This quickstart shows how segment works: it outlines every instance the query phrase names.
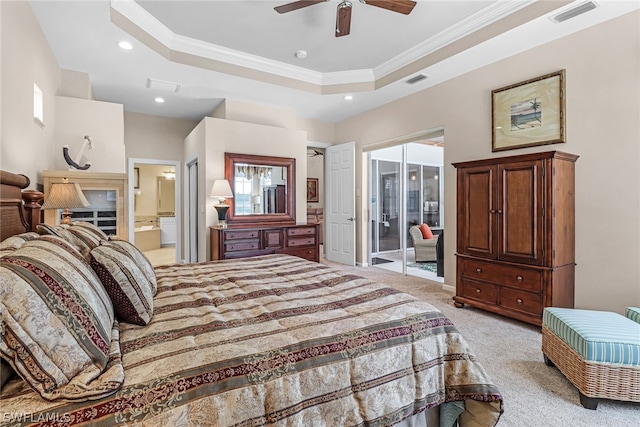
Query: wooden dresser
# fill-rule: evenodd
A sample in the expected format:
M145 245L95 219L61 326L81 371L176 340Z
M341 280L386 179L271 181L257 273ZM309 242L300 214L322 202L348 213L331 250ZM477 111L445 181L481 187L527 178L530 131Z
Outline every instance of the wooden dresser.
M466 304L541 326L543 308L549 306L574 307L575 251L575 177L575 162L579 156L555 151L546 152L497 158L452 164L457 168L457 255L455 306L462 307Z
M276 253L293 255L319 263L319 224L307 224L302 225L275 226L252 228L222 228L210 227L210 238L211 260L217 260L248 257Z

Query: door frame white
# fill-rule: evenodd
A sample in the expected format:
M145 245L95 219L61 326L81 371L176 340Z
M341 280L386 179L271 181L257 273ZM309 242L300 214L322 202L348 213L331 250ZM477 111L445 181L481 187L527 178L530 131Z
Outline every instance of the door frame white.
M185 196L184 200L185 212L185 219L183 227L185 236L184 243L185 247L184 256L185 261L189 263L194 263L199 261L199 241L200 235L199 230L205 227L201 220L199 213L199 181L200 171L199 160L199 156L196 155L185 161L184 179L185 185ZM195 182L196 188L196 195L195 204L192 206L190 196L192 193L191 189L192 181L190 178L190 166L194 164L197 169L197 174ZM195 216L196 220L196 232L193 234L190 226L191 219ZM195 256L191 251L195 246ZM195 243L191 241L193 235L195 238ZM195 210L195 215L192 214L192 209Z
M153 159L133 158L129 158L127 167L128 185L128 240L133 243L135 240L134 228L135 224L135 217L134 202L135 198L134 189L134 166L137 164L160 165L171 166L175 168L175 203L176 207L182 206L182 182L181 161ZM176 262L185 262L181 257L182 253L182 209L176 209L175 214L177 226L176 229L176 243L175 252Z
M332 261L342 263L348 265L356 265L356 250L357 246L356 241L356 229L358 222L356 215L356 158L356 145L354 141L346 143L333 145L325 149L325 207L324 220L325 224L324 249L326 259ZM352 180L350 212L344 215L342 213L334 214L331 210L333 206L331 199L336 200L336 198L344 200L342 193L336 194L334 186L332 186L331 166L331 160L334 150L345 149L345 148L352 151L351 168ZM338 237L337 235L333 236L332 219L335 215L340 216L349 216L345 220L351 221L350 226L351 230L351 247L345 252L342 243L339 249L340 255L332 254L332 248L335 247L333 239ZM349 260L344 254L350 254ZM348 225L345 221L344 225ZM345 239L341 241L344 243Z

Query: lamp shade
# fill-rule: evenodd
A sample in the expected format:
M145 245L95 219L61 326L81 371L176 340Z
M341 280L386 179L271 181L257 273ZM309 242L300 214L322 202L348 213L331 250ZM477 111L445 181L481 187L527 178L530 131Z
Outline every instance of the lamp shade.
M78 183L74 183L65 182L63 183L53 183L41 209L55 209L78 208L88 207L89 203L82 192Z
M65 224L69 223L72 215L68 208L83 208L89 206L89 203L82 192L82 191L78 183L69 183L65 177L64 183L53 183L41 209L64 209L62 223Z
M225 178L221 180L215 180L212 188L211 195L212 198L218 198L220 203L223 204L226 198L233 198L233 194L229 182Z

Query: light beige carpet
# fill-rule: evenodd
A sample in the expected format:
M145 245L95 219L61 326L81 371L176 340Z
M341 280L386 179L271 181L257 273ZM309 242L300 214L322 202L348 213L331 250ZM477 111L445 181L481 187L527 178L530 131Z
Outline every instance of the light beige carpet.
M451 319L463 335L503 395L505 411L497 426L512 427L582 426L589 427L635 427L640 425L640 403L635 403L601 400L596 411L588 410L580 405L577 391L556 368L545 366L542 355L540 328L466 306L460 310L452 305L453 294L442 290L442 284L373 267L349 267L322 260L324 264L372 279L406 292L435 306Z

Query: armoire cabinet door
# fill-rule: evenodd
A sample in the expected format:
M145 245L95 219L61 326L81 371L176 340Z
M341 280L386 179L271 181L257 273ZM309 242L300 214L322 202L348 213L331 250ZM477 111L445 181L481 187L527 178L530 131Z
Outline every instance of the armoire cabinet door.
M543 265L544 261L544 179L544 160L533 160L500 164L498 173L500 177L497 215L498 233L498 259L520 263L536 265Z
M457 219L459 226L457 249L459 253L489 258L497 258L497 227L495 213L497 209L497 167L493 165L458 169L458 198L457 202L458 208Z

